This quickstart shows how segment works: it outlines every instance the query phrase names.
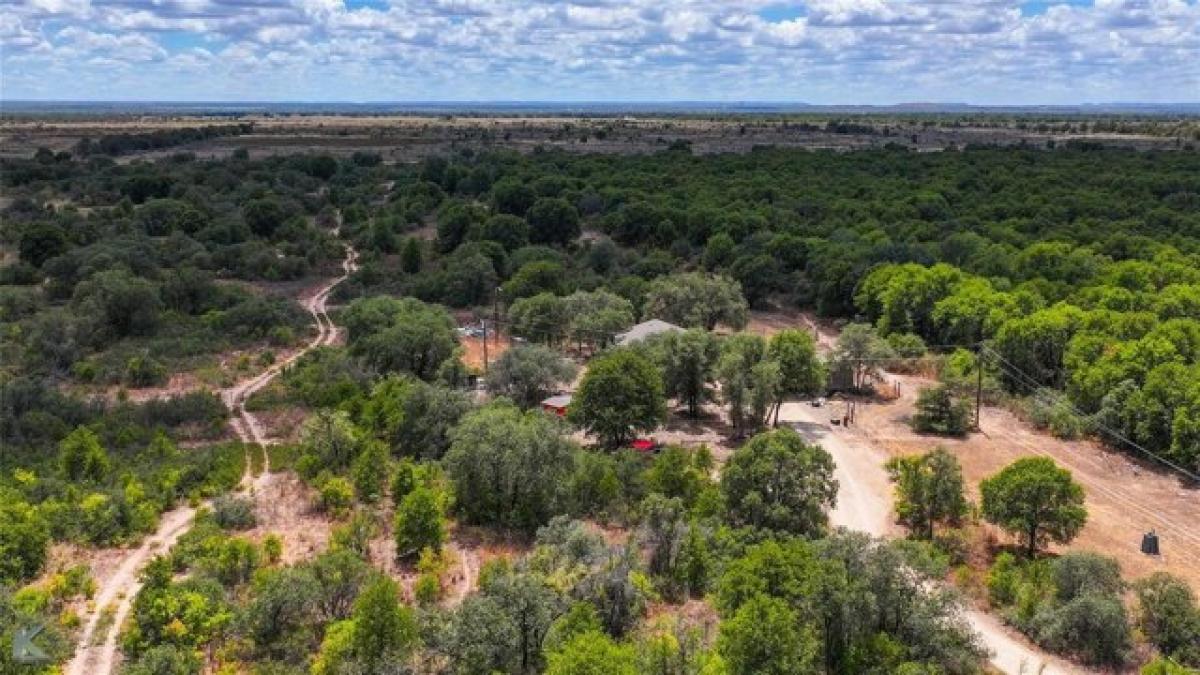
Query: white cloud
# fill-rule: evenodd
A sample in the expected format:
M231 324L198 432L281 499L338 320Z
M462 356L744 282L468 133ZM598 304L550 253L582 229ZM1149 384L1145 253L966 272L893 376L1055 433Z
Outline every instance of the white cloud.
M298 99L386 99L481 98L504 99L756 98L840 102L884 102L921 99L990 102L1064 102L1095 99L1200 100L1200 0L1095 0L1094 5L1054 3L1043 12L1027 15L1018 0L673 0L391 0L353 9L335 0L0 0L0 56L5 74L4 96L218 98L264 90L264 95Z

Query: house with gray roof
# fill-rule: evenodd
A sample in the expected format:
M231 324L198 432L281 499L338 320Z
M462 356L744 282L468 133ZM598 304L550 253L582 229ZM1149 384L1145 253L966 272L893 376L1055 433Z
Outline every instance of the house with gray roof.
M657 319L652 319L633 326L629 330L615 335L615 343L620 346L631 345L653 336L669 332L681 332L685 329L673 324Z

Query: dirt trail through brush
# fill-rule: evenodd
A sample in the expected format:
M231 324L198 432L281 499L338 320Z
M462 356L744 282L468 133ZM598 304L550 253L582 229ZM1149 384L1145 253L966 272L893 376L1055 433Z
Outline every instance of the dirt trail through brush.
M190 507L181 507L163 514L157 531L127 555L111 578L105 581L96 594L93 611L86 621L78 639L74 656L63 671L67 675L111 675L117 660L117 640L121 626L130 612L133 599L143 586L138 576L142 568L153 556L168 551L189 528L198 509ZM265 446L270 443L257 419L245 406L246 399L272 381L282 370L312 349L332 344L337 339L338 329L330 319L327 310L328 299L333 289L357 269L357 253L348 245L342 265L343 274L319 288L304 304L318 330L317 335L308 345L256 376L238 383L220 392L222 400L231 412L230 423L239 439L247 445L246 469L239 487L254 494L270 483L269 457ZM95 643L104 609L115 604L114 619L100 642ZM255 448L262 452L262 468L257 478L253 476L250 454Z
M888 455L841 428L832 427L829 422L830 408L815 408L805 403L786 403L780 411L780 420L794 428L810 442L818 444L827 450L835 461L835 476L839 482L838 501L830 516L831 524L881 537L894 536L896 532L892 520L892 489L884 465ZM1086 672L1046 653L1005 627L999 620L979 610L966 610L965 616L991 653L991 664L999 670L1009 674L1040 673L1044 675L1064 675Z
M835 461L835 476L839 483L837 504L830 514L831 524L881 537L896 536L897 532L892 515L893 491L884 466L890 455L867 438L831 424L834 409L829 407L815 408L808 403L785 403L780 412L780 421L793 427L809 441L820 445L828 451ZM1045 652L986 612L968 608L965 617L991 653L990 660L993 667L1006 674L1072 675L1086 671ZM830 353L836 344L836 335L805 314L801 319L804 325L815 333L820 351Z

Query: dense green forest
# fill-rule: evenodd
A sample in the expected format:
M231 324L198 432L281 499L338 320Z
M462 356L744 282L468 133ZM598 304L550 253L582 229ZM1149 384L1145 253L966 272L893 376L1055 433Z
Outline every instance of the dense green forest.
M1052 398L1041 419L1058 433L1090 434L1200 470L1200 152L1138 152L1070 142L1053 148L973 147L931 154L892 148L845 153L760 149L741 155L694 156L683 143L644 157L464 149L412 165L390 165L371 154L199 160L189 155L123 164L89 151L5 161L0 297L0 618L49 621L55 656L63 656L77 623L65 605L88 590L86 572L63 570L39 585L51 540L106 547L153 532L159 513L180 501L216 497L181 541L149 565L122 638L126 673L197 674L205 663L262 673L911 673L979 673L985 653L963 619L964 600L944 579L968 557L959 542L972 515L954 457L938 452L888 466L897 484L897 515L914 537L890 542L830 529L826 514L838 495L831 456L787 428L769 430L784 398L822 394L828 371L807 332L717 337L713 328L740 330L756 307L800 307L848 321L835 356L856 371L873 360L943 354L945 380L955 386L981 365L998 396ZM1082 488L1051 461L1021 460L982 483L979 517L1012 534L1022 546L997 558L985 581L989 602L1040 644L1088 663L1118 666L1136 661L1135 638L1181 663L1200 663L1200 611L1187 584L1165 575L1138 583L1137 614L1128 615L1116 562L1090 553L1041 558L1046 542L1069 542L1086 522ZM278 537L253 540L254 503L230 493L243 473L247 447L226 441L227 410L208 385L135 404L126 393L208 368L251 375L310 333L295 290L335 272L341 239L359 251L361 268L335 290L346 344L311 350L248 404L253 410L298 406L309 413L292 442L275 451L273 470L294 470L313 493L311 508L335 523L327 549L285 564ZM709 400L725 405L736 448L717 473L710 449L670 447L648 457L627 446L672 415L696 416ZM448 307L503 321L506 330L527 340L495 361L483 381L493 400L477 403ZM451 603L455 537L467 531L513 543L516 553L483 562L476 590ZM539 411L538 402L577 376L567 351L591 357L565 420ZM688 328L627 348L612 348L613 335L648 317ZM1051 488L1037 520L1018 508L1030 483Z
M914 334L940 352L986 345L984 362L1010 393L1025 396L1044 388L1067 391L1070 399L1055 399L1046 422L1065 434L1101 430L1110 442L1156 452L1193 471L1200 469L1200 322L1200 155L1194 152L1141 153L1069 142L1057 149L971 147L957 152L917 154L896 149L841 154L764 149L744 155L693 158L684 147L646 157L492 154L449 161L427 160L385 207L348 207L346 214L359 246L385 255L362 269L346 292L399 292L460 307L490 302L497 283L530 337L544 337L538 317L555 309L515 304L524 297L604 289L626 298L638 315L655 280L681 269L703 269L733 278L752 307L775 302L873 322L882 334ZM431 210L436 212L437 239L431 252L397 234ZM583 228L609 236L564 252L556 247Z

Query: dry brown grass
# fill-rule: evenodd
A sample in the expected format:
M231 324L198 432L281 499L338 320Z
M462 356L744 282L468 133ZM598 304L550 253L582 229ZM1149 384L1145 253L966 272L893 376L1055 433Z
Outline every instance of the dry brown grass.
M961 439L936 438L913 433L906 422L915 410L916 395L922 387L934 385L933 380L912 376L888 375L901 383L901 397L893 402L865 402L859 409L859 423L850 430L894 456L924 452L940 444L950 450L960 461L972 498L978 502L978 483L1019 458L1044 454L1071 472L1085 490L1089 520L1080 535L1067 546L1053 547L1053 551L1092 550L1117 558L1125 575L1134 580L1162 570L1184 577L1195 589L1200 590L1200 493L1179 478L1089 440L1064 441L1031 428L1012 413L1000 408L984 408L982 419L983 432ZM1164 555L1158 557L1143 556L1139 548L1142 534L1152 528L1161 535ZM992 532L1001 544L1009 540L1002 533Z

